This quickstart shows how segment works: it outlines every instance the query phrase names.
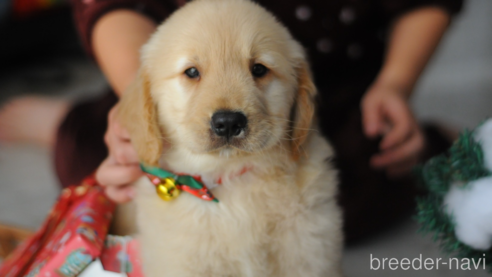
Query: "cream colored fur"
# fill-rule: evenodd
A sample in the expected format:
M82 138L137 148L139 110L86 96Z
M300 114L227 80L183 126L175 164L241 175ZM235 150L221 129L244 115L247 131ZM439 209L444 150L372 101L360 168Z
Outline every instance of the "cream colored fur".
M144 177L137 182L138 191L136 200L138 233L141 240L144 269L147 277L167 276L180 277L203 277L276 276L281 277L342 276L340 267L342 250L341 214L336 202L337 172L329 165L334 151L313 127L314 101L315 91L302 48L273 16L257 5L244 0L196 0L176 12L161 26L142 51L142 65L138 78L122 99L120 115L143 162L177 172L199 175L206 180L222 179L222 184L212 189L212 193L219 199L220 203L206 202L184 192L174 201L165 202L156 195L154 186ZM249 118L246 132L228 143L215 137L210 128L210 118L215 111L224 109L243 112ZM269 67L269 74L260 78L253 78L250 69L257 62ZM200 78L190 79L182 72L191 67L196 67L200 72ZM237 176L244 167L251 168L247 173Z

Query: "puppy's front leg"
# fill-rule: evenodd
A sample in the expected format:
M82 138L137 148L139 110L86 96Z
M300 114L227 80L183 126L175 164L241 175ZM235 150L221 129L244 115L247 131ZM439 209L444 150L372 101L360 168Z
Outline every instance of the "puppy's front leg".
M294 217L286 218L285 222L281 222L281 227L277 229L275 236L276 246L274 251L278 263L275 270L274 276L279 277L342 277L341 262L343 242L341 227L341 215L335 199L331 199L317 205L308 209L307 208L297 213Z
M193 240L187 235L186 230L179 222L185 219L178 211L181 209L176 208L176 202L170 202L164 201L156 194L154 185L145 177L143 177L136 182L137 194L135 200L137 207L138 238L141 245L141 255L143 266L143 270L146 277L193 277L197 276L193 262L190 261L194 254L195 245Z

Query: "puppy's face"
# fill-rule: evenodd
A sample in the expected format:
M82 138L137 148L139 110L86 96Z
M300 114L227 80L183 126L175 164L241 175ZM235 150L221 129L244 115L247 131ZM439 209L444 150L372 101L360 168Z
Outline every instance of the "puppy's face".
M147 136L143 147L149 147L148 141L152 136L165 139L174 147L184 147L197 154L206 153L231 156L259 152L285 140L301 140L310 126L313 111L312 102L314 87L310 79L301 47L271 15L256 5L246 1L197 1L178 11L162 26L143 49L143 63L138 82L143 83L135 88L144 98L146 89L149 99L141 101L146 108L154 111L143 111L144 114L156 113L143 120L155 122L158 126L151 127L156 133Z

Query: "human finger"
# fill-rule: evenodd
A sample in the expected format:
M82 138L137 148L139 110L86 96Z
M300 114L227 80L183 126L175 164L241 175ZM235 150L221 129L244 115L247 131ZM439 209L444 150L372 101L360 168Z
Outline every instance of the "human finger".
M380 148L384 150L395 147L395 146L403 143L417 127L416 123L414 122L413 117L408 108L405 104L396 101L387 104L385 108L385 116L391 125L390 131L384 135L383 139L380 144Z
M138 155L132 144L130 142L122 141L115 141L111 147L110 154L115 160L117 164L124 165L138 165L139 161Z
M105 192L108 197L112 200L117 203L124 203L132 200L135 196L136 192L134 187L130 185L125 185L127 186L110 186L105 188Z
M120 135L115 134L114 130L108 129L104 137L104 140L107 146L109 151L109 155L113 157L116 163L125 165L129 164L138 163L139 159L138 160L138 155L136 151L131 143L129 139L122 138Z
M111 157L108 157L99 167L96 172L96 180L103 186L109 187L110 186L119 186L128 184L136 181L139 177L143 175L142 171L138 165L121 165L117 164Z
M363 125L364 131L367 136L371 138L376 136L380 134L381 132L380 128L381 124L382 118L378 100L375 96L368 94L364 99L361 106L362 118Z
M370 162L372 166L378 168L382 168L387 167L393 164L396 164L405 160L415 155L419 156L423 149L424 145L424 140L422 134L419 133L421 132L417 132L402 144L394 148L388 150L384 150L381 154L378 154L372 157Z
M130 135L126 128L124 128L122 124L116 119L114 119L112 125L113 129L115 133L120 139L129 141L130 139Z

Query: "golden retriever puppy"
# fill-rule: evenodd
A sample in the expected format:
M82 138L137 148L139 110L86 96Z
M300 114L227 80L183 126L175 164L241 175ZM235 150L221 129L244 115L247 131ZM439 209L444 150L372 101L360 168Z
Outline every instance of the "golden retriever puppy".
M137 182L136 212L138 231L141 241L145 276L200 277L276 276L280 277L341 276L341 258L342 246L341 213L335 199L337 188L337 173L328 162L334 154L331 148L313 127L315 89L302 47L272 15L258 5L246 0L197 0L188 4L167 19L142 49L141 66L137 79L123 97L119 110L122 121L129 131L142 163L182 174L200 177L219 202L206 201L184 192L171 201L163 201L156 193L155 185L144 177Z

